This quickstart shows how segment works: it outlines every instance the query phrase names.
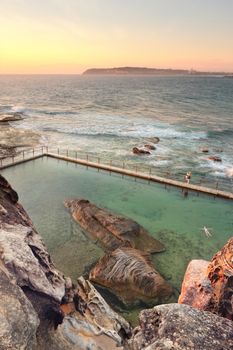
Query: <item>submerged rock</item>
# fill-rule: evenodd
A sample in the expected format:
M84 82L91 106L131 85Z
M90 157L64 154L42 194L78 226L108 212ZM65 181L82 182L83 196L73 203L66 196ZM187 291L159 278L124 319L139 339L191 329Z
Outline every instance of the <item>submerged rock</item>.
M65 206L70 209L73 219L79 223L81 227L89 233L93 239L98 240L105 250L111 251L119 247L126 246L150 252L152 253L164 251L165 249L162 243L151 237L145 229L136 222L128 218L111 213L105 209L98 208L97 206L84 199L65 200Z
M134 329L132 337L125 346L125 350L211 350L226 350L233 349L233 322L208 312L204 312L193 308L187 305L173 304L167 305L160 305L148 310L144 310L140 313L139 320L139 326Z
M90 280L102 286L109 288L120 299L128 306L139 301L154 305L167 298L172 294L172 288L153 267L149 255L138 250L126 247L117 249L101 258L99 261L91 271L89 277Z

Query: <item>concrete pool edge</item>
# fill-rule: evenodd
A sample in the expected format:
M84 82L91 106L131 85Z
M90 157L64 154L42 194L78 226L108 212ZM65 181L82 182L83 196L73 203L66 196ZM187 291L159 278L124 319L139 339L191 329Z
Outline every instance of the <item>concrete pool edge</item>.
M231 200L233 200L233 193L228 192L192 184L185 183L180 181L169 179L154 175L137 172L123 168L108 165L94 162L78 158L74 158L67 156L60 155L55 153L44 152L37 155L34 155L28 158L20 159L22 160L12 161L11 163L0 166L0 170L24 163L44 157L48 157L72 163L107 171L145 180L171 186L175 187L180 188L185 191L192 191L206 194Z

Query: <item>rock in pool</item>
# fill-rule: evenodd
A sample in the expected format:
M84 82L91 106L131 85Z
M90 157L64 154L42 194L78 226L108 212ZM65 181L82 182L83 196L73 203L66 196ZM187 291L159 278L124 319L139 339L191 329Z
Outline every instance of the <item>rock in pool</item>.
M105 209L100 208L85 199L74 199L72 200L66 200L64 204L70 211L74 220L79 223L79 225L89 233L91 238L98 241L105 250L110 251L122 246L126 246L138 249L152 253L164 251L165 249L164 245L157 240L150 236L148 232L140 225L136 222L129 218L114 214Z
M101 258L95 266L90 272L89 279L95 283L108 288L126 305L128 306L137 302L138 301L142 301L150 305L154 305L165 299L170 297L172 293L172 288L155 269L152 264L148 254L132 248L127 248L119 248Z
M18 121L23 119L22 115L19 113L16 113L12 114L8 114L0 115L0 123L5 123L13 121Z

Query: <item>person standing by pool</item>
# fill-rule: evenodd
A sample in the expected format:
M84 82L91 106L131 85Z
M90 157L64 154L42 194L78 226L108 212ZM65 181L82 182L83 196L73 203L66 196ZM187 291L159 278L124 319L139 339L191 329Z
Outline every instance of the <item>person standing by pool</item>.
M190 171L186 173L185 177L185 181L188 185L190 183L191 175L192 175L191 171Z

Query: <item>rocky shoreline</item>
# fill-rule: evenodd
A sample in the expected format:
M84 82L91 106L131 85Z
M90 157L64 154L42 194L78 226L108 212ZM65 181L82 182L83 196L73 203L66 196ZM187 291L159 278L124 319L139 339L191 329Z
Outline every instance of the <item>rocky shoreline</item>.
M222 250L214 256L211 262L193 261L186 272L179 303L174 304L158 305L151 309L143 310L139 316L139 325L134 329L120 316L112 310L90 281L80 277L76 283L56 269L39 234L25 211L18 201L18 195L0 174L0 316L1 320L0 335L0 349L7 350L19 349L34 350L50 349L55 350L71 349L84 350L88 349L97 350L123 349L128 350L188 350L195 349L210 350L217 349L228 350L233 348L233 283L233 239L229 240ZM119 251L136 254L140 245L140 231L143 235L142 228L137 226L122 235L123 220L92 206L94 217L98 219L98 225L102 224L105 228L104 242L106 247L106 256L117 255ZM84 208L76 207L81 204L87 206L85 214L90 214L90 204L82 200L81 202L67 202L67 206L72 210L72 214L75 219L80 218L80 213ZM148 283L147 272L143 275L139 264L139 270L136 274L136 278L141 278L140 287ZM95 228L89 218L84 223L93 236ZM134 232L138 231L139 240L135 246ZM111 235L117 240L110 240L105 238ZM110 274L114 266L109 269ZM129 228L132 223L128 222Z
M16 156L19 149L24 149L30 147L35 147L39 143L40 139L40 135L32 131L16 128L10 123L15 122L19 122L23 119L23 115L17 112L13 114L6 114L0 115L0 160L9 157Z

